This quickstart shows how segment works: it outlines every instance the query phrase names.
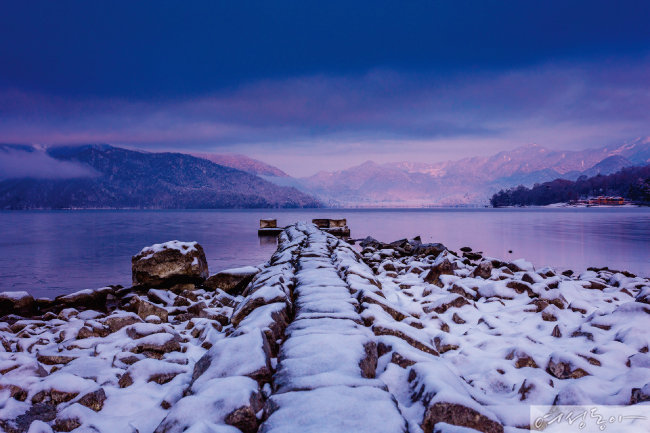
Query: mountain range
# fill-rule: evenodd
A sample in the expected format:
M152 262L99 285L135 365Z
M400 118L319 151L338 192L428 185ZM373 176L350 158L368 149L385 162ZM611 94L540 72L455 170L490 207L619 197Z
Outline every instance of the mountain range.
M576 151L559 151L532 144L484 157L472 157L430 164L406 161L380 164L371 161L339 171L322 171L305 178L294 178L278 168L243 155L163 153L142 152L104 145L50 147L0 144L0 209L59 208L210 208L317 207L323 205L335 207L401 207L485 205L494 193L518 185L530 186L560 178L574 181L582 176L607 175L626 167L650 164L650 137L619 145Z
M625 167L650 164L650 137L621 145L576 151L557 151L533 144L485 157L474 157L431 164L411 162L402 162L378 164L372 161L343 170L330 172L322 171L310 177L299 179L302 189L317 196L327 204L339 206L394 206L398 207L440 205L482 205L487 203L490 196L501 189L519 185L529 186L559 178L575 180L584 175L588 177L600 174L611 174Z
M247 172L217 164L202 158L180 153L153 153L136 151L105 145L68 146L45 148L22 146L1 145L0 153L0 209L117 208L226 208L319 207L319 201L311 196L290 187L279 186Z

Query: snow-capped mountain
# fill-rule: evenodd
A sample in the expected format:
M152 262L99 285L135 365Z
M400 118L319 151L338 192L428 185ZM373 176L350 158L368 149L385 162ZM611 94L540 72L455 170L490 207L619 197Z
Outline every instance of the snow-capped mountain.
M301 179L304 190L311 192L329 204L372 206L415 206L440 205L484 204L492 194L500 189L522 184L527 186L560 178L574 180L583 175L611 174L627 166L650 164L650 137L621 145L576 151L564 151L552 150L536 144L531 144L485 157L472 157L431 164L407 161L381 164L369 161L357 166L335 172L320 172L310 177Z

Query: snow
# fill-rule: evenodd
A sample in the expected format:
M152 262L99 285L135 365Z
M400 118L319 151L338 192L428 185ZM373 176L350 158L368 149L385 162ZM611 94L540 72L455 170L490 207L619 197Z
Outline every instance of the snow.
M244 276L248 275L255 274L259 272L259 268L254 266L243 266L245 267L241 267L223 270L218 273L221 273L233 275Z
M198 242L184 242L176 240L172 240L164 243L156 244L143 248L138 255L144 255L139 260L146 260L152 257L156 253L161 252L168 249L171 250L176 250L180 252L185 255L191 252L198 252L197 248Z
M265 352L265 336L257 330L248 333L217 341L209 351L205 354L200 363L207 363L207 369L193 381L192 389L196 391L201 389L210 379L232 376L249 376L259 372L264 369L270 369L268 353Z
M519 259L514 260L510 263L512 263L521 269L525 271L534 271L534 267L532 263L527 261L521 258Z
M469 277L477 263L467 263L450 251L435 256L405 256L393 249L364 249L363 257L348 244L303 222L288 227L279 237L278 249L266 264L223 271L235 274L257 274L242 296L199 290L192 292L213 316L201 317L187 313L187 306L174 306L177 295L164 289L138 295L168 311L170 323L158 323L118 309L106 314L90 310L65 309L57 317L29 318L0 324L0 420L14 419L31 408L31 398L40 392L62 391L75 396L57 405L57 417L77 417L82 425L77 431L112 432L116 431L213 433L240 431L225 421L234 410L249 406L262 432L403 432L420 432L426 409L434 403L455 403L504 425L506 433L522 433L531 405L576 404L629 405L633 388L650 394L650 306L641 299L649 293L650 280L608 271L586 271L568 278L547 267L535 272L533 265L522 259L513 262L521 271L514 273L496 267L489 279ZM428 269L446 258L457 266L452 275L442 275L443 288L423 281ZM107 393L103 408L97 412L78 403L84 394L101 388ZM571 372L581 368L587 375L564 378L554 377L548 364L562 364ZM434 433L467 433L474 431L463 426L436 423ZM32 424L33 433L50 433L53 422ZM15 386L28 395L24 402L10 396ZM118 330L116 320L131 320ZM529 288L519 293L506 285ZM78 337L81 328L94 334ZM46 364L39 361L38 355L48 355ZM592 281L603 285L592 290Z
M0 292L0 299L6 299L14 301L18 301L25 298L31 297L31 296L28 292L24 291L8 291L4 292Z
M377 433L391 433L406 432L405 423L389 393L378 388L362 386L356 387L331 386L308 391L301 391L278 394L271 397L274 406L279 407L261 427L260 433L314 433L319 432L338 433L360 432Z

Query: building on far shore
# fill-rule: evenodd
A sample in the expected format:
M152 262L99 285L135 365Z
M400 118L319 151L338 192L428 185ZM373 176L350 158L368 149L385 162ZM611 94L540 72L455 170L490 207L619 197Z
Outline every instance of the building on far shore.
M623 197L601 196L596 197L588 199L587 204L591 206L598 205L610 205L608 206L615 205L613 206L620 205L624 205L625 201Z

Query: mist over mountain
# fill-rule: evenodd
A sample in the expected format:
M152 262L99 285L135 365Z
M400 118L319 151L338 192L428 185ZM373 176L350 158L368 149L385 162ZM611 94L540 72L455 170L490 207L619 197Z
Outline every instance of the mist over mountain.
M15 178L58 179L86 177L94 177L99 175L99 173L87 165L71 161L58 160L47 154L44 148L35 146L0 144L0 181L6 179Z
M55 147L44 149L4 146L0 151L19 155L25 161L36 158L59 164L61 171L41 176L18 172L0 181L0 209L69 208L263 208L274 207L316 207L320 205L316 199L293 188L278 186L246 172L216 164L205 159L178 153L152 153L135 151L106 145L88 145L84 146ZM68 171L68 167L76 167L74 172ZM0 159L4 159L6 155L0 153Z

